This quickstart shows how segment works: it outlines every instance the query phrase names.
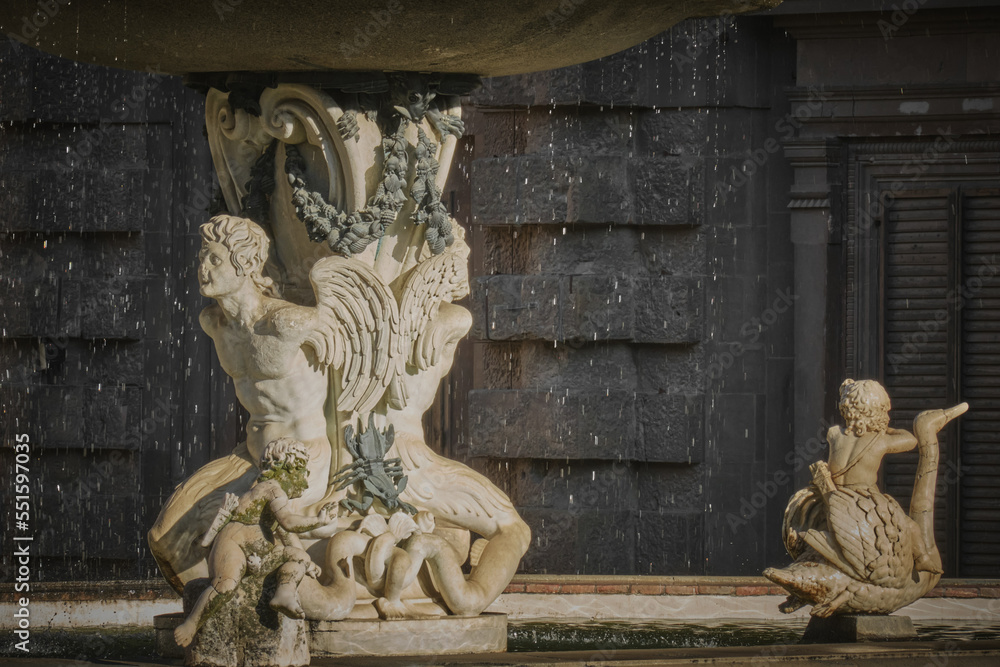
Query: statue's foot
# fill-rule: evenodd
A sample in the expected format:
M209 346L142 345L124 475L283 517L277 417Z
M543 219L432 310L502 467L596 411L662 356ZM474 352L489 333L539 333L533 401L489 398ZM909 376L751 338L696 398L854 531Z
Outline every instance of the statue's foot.
M174 634L175 642L182 647L187 647L192 643L197 630L196 624L189 621L186 621L175 629Z
M915 560L914 569L921 572L927 572L935 574L943 574L943 569L940 568L929 553L923 554Z
M283 586L279 586L269 604L272 609L292 619L300 619L304 618L305 614L294 588Z
M384 597L377 599L375 605L381 617L386 620L396 620L408 618L413 618L420 615L412 614L401 600L392 601Z
M787 599L783 603L779 604L779 611L786 614L791 613L801 608L808 603L795 595L789 595Z
M845 590L830 601L814 605L810 615L822 618L827 618L833 615L852 595L849 591Z

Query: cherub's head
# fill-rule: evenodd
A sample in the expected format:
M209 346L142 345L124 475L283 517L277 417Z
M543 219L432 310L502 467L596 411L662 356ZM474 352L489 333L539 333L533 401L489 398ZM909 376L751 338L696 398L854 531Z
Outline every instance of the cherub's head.
M840 393L839 410L846 422L848 431L860 436L867 432L885 433L889 423L890 399L884 388L877 381L871 380L856 381L848 378L841 384Z
M202 245L198 275L200 290L204 296L217 297L232 293L248 278L261 293L273 295L274 282L263 274L269 255L269 240L263 229L251 220L229 215L217 215L201 226Z
M310 456L304 444L289 437L282 437L267 444L261 457L260 466L261 471L260 480L275 479L290 498L299 498L307 488L307 466Z

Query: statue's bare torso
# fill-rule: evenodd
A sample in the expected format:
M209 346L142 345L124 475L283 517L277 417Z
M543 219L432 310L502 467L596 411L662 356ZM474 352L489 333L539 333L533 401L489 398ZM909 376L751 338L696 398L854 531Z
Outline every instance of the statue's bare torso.
M200 319L203 328L214 340L222 369L233 378L239 402L250 414L247 430L247 447L254 460L259 460L267 443L286 435L304 443L310 451L309 489L303 496L303 505L319 499L326 493L332 449L327 434L325 409L329 387L328 369L317 364L312 347L303 344L312 329L315 317L313 310L264 296L261 303L262 315L249 325L228 319L217 303L202 311Z

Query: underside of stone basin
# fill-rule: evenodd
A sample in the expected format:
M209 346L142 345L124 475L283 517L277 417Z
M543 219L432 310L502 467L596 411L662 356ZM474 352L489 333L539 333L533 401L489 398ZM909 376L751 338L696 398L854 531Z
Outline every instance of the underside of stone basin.
M18 41L56 55L101 65L140 70L151 68L171 74L223 71L398 70L471 73L489 77L544 70L592 60L628 48L687 18L742 12L776 6L781 0L638 0L634 2L588 2L577 0L463 2L452 0L378 0L370 3L297 0L279 3L256 0L185 0L167 3L152 0L114 0L66 4L64 0L53 0L45 11L36 0L13 0L0 7L0 29Z

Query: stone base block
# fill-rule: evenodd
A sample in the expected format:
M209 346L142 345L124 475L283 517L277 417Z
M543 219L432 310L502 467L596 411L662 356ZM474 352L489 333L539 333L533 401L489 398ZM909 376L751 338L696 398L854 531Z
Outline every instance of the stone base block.
M436 655L505 652L507 645L507 618L505 614L487 613L472 617L447 616L434 618L385 621L381 620L353 620L310 622L310 653L315 656L376 655L381 656L408 655Z
M458 617L450 616L426 619L411 619L395 621L369 620L347 620L332 622L310 621L308 629L310 653L314 656L373 655L425 655L505 652L507 645L507 615L489 613L474 617ZM174 630L185 618L183 612L154 616L157 651L164 658L184 658L184 650L175 643L173 635Z
M857 615L849 614L826 618L812 617L801 640L805 644L832 643L850 643L872 641L911 640L917 637L911 618L907 616L887 615Z

